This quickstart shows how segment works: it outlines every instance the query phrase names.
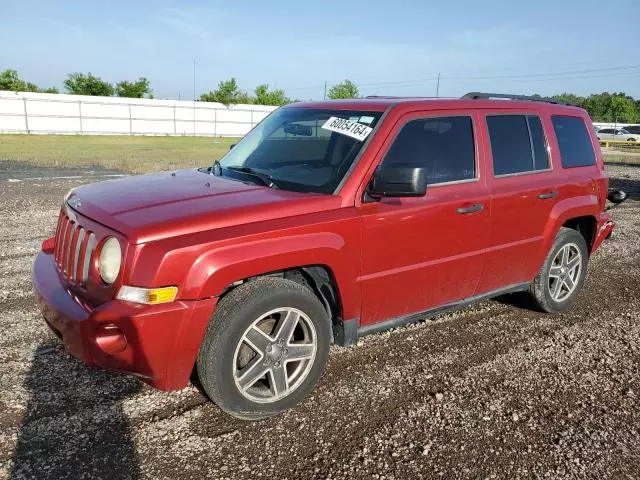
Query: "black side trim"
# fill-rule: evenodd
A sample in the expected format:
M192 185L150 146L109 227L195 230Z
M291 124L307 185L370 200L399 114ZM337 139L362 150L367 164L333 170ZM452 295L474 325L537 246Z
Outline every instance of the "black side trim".
M350 346L356 343L358 336L358 319L350 319L337 322L334 326L334 343L339 346L346 347Z
M411 323L415 323L429 317L445 312L460 309L478 301L487 299L506 294L527 290L531 283L524 283L510 286L451 303L432 309L394 318L373 324L358 328L357 333L358 337L384 331Z

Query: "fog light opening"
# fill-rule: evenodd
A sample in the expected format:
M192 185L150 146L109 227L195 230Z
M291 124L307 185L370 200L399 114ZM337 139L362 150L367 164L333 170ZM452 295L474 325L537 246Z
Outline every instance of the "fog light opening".
M115 354L123 352L127 347L128 343L125 335L120 328L112 324L101 326L95 335L95 340L98 347L104 352L108 354Z

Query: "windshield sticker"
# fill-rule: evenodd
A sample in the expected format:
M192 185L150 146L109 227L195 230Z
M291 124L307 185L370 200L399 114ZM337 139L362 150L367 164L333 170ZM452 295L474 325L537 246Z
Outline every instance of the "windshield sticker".
M369 125L374 121L374 117L370 116L363 116L359 118L359 123L361 123Z
M345 119L336 117L330 117L321 128L339 133L351 137L360 141L364 141L373 129L365 125Z

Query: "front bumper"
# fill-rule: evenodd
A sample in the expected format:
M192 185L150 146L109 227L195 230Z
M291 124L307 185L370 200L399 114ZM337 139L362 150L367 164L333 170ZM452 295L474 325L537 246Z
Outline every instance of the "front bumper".
M45 320L49 326L62 340L67 351L88 365L135 375L156 388L163 390L173 390L185 387L188 383L206 327L217 302L217 298L194 301L181 301L151 306L113 300L94 308L87 307L66 286L57 269L52 255L44 251L38 254L33 265L32 276L35 294Z

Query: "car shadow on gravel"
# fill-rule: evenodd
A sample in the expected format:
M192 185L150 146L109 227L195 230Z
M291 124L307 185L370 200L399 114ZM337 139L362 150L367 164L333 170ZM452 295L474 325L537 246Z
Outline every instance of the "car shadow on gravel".
M136 379L85 367L82 363L66 353L59 341L49 340L40 344L35 351L33 363L26 379L25 386L29 394L29 400L18 434L17 445L13 458L10 479L36 478L40 479L86 478L135 479L139 477L139 464L129 422L123 410L122 401L139 391L142 384Z

